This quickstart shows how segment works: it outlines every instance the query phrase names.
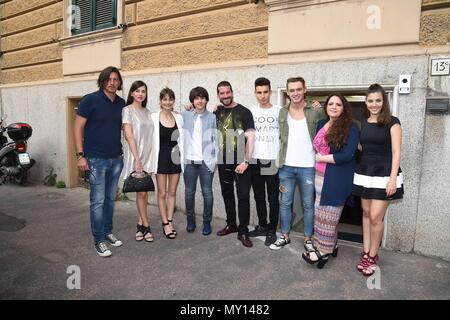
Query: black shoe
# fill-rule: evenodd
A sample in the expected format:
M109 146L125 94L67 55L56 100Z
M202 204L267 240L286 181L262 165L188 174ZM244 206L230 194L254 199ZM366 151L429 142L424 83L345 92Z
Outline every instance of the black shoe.
M204 222L203 227L202 235L206 236L212 233L211 229L211 223L209 222Z
M267 233L264 244L267 246L269 246L274 243L275 243L277 239L276 232L273 230L269 230Z
M249 232L248 233L248 237L255 237L262 236L266 236L268 230L267 227L265 227L257 225L256 227L255 225L255 229Z
M196 226L195 221L191 220L188 220L187 222L186 231L190 233L194 232L196 228Z

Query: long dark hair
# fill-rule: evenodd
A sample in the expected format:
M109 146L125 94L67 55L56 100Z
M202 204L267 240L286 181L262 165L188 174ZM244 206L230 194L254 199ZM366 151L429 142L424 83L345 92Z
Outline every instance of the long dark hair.
M146 92L146 96L142 103L142 107L146 107L148 95L147 92L147 86L143 81L139 80L135 81L134 81L131 86L129 91L126 104L128 105L132 104L134 100L133 101L132 93L139 88L143 86L145 87Z
M334 121L328 130L326 134L325 138L329 146L334 149L338 150L345 146L347 142L348 134L350 128L352 124L352 116L351 107L349 103L345 97L340 93L332 93L327 97L325 104L325 112L328 116L328 104L330 99L335 96L341 100L343 107L343 111L341 115Z
M382 86L376 83L371 85L370 85L367 91L366 96L366 101L369 94L375 93L379 93L382 95L383 101L382 108L377 118L377 125L381 127L387 127L389 124L391 120L392 115L391 114L390 107L386 92ZM367 107L366 107L364 111L366 119L370 117L370 113Z
M105 83L109 80L111 73L116 73L118 76L120 83L118 90L122 90L122 86L123 82L122 77L119 71L116 67L110 66L101 71L98 78L97 83L98 87L103 90L105 89Z

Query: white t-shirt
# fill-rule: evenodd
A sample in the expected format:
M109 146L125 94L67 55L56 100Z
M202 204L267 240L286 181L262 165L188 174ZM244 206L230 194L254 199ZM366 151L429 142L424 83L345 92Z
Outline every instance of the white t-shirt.
M278 156L280 146L279 137L279 124L278 120L281 107L277 105L273 105L269 108L263 108L258 105L254 107L250 108L254 119L255 131L255 143L252 157L255 159L276 160Z
M315 163L315 156L305 117L301 120L296 120L291 117L289 113L287 118L289 129L289 134L287 148L285 165L296 167L303 167L305 168L314 167Z
M195 120L194 125L192 136L193 137L188 137L190 145L187 152L186 159L196 161L202 161L203 159L202 146L202 123L201 118L204 114L199 114Z

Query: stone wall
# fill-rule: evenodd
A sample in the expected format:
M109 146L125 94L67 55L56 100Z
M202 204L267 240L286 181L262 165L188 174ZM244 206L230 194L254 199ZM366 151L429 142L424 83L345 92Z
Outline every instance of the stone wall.
M266 6L251 4L247 1L229 0L168 1L147 0L138 2L127 1L126 8L126 21L130 26L123 36L123 52L122 61L123 71L153 68L179 66L190 64L210 63L261 58L267 57L267 33L268 15Z
M124 21L129 27L123 32L121 50L122 70L127 71L201 64L208 64L268 58L268 8L261 0L257 5L247 0L195 0L187 1L169 0L165 1L153 0L125 0L123 8L117 8L124 11ZM58 41L63 37L63 26L64 0L5 0L0 5L0 43L2 55L0 59L0 84L6 84L63 78L62 67L62 49ZM450 0L423 0L420 33L420 46L423 48L445 46L450 42ZM333 59L332 51L329 58Z
M418 253L444 257L450 260L450 225L449 212L450 168L450 114L441 115L431 114L426 114L425 119L424 138L419 142L423 144L423 156L420 183L420 195L415 240L415 249ZM450 97L450 76L433 76L428 79L427 97ZM430 59L440 57L438 56L431 56Z
M423 0L422 11L420 35L420 43L424 46L431 46L446 45L450 43L450 0Z
M0 60L1 69L0 76L0 84L5 84L62 78L62 48L56 41L62 36L63 0L13 0L3 2L0 6L1 42L1 50L3 54Z

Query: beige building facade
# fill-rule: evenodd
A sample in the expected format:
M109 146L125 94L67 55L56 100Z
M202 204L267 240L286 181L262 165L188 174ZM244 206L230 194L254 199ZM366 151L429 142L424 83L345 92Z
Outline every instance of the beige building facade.
M99 71L110 64L119 67L124 77L124 98L133 80L142 79L148 84L150 109L158 110L158 92L165 86L174 88L179 106L188 102L188 91L197 84L207 88L214 104L215 86L220 80L228 80L233 84L236 100L247 106L254 106L253 81L261 75L272 80L273 102L285 103L284 87L287 77L299 75L305 77L310 95L320 99L333 90L342 91L349 96L356 111L362 109L364 91L370 83L379 82L388 89L393 113L400 118L404 130L402 166L405 176L405 199L391 206L387 217L383 246L388 249L399 250L450 259L450 218L447 214L450 169L447 164L450 156L450 142L447 138L450 122L448 112L431 112L431 102L439 100L445 103L450 97L450 75L446 74L450 53L450 0L200 0L190 1L162 0L0 0L0 113L8 115L8 122L22 121L30 123L34 130L28 148L38 163L32 170L32 179L42 180L51 166L70 187L78 185L71 131L76 106L82 96L96 89L95 81ZM400 93L400 75L411 75L410 93ZM214 188L218 217L225 217L217 180ZM180 183L178 205L184 206L183 187ZM252 211L252 222L256 224L256 214Z

